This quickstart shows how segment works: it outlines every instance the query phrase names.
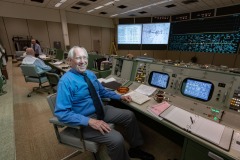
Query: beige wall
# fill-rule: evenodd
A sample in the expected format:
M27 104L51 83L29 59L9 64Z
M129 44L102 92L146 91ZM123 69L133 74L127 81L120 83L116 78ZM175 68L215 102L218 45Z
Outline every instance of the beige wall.
M7 51L7 55L13 55L15 52L15 48L12 39L13 36L26 37L32 37L40 41L41 46L45 48L53 48L54 41L58 41L61 42L62 49L64 49L64 43L62 30L62 26L60 22L53 22L36 20L20 19L16 18L0 17L0 39ZM109 54L110 45L114 35L112 32L113 28L105 28L101 27L91 26L72 24L68 24L68 28L69 36L70 46L79 45L83 46L89 51L94 51L94 46L93 41L98 39L100 48L100 53Z
M34 20L27 20L27 23L29 32L29 36L31 36L39 41L41 45L41 47L48 48L51 46L50 43L48 33L48 26L46 21Z
M45 8L19 4L0 1L0 16L4 17L8 17L24 19L29 19L46 21L57 22L61 22L61 19L60 10L56 9ZM112 19L82 14L70 12L66 12L67 23L74 24L78 24L90 26L94 26L110 28L114 28L113 22Z
M3 17L5 28L6 26L6 31L7 37L2 37L2 40L5 42L9 43L10 49L11 50L7 50L7 54L12 54L15 50L14 44L12 40L13 36L19 36L19 37L23 36L25 37L30 36L29 33L28 27L27 25L27 21L25 19L9 18L5 17L4 19Z
M68 24L68 31L69 35L70 45L72 47L76 45L79 45L80 43L79 38L79 34L78 25L76 24Z

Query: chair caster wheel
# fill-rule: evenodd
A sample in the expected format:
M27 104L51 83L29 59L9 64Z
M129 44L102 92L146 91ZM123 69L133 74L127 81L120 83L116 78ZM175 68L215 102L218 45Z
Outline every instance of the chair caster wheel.
M28 94L27 97L31 97L31 94Z

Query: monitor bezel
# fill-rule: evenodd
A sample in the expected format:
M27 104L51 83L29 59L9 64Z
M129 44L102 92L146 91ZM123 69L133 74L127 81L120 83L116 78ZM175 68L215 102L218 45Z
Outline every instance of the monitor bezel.
M206 102L210 100L211 100L214 90L214 84L212 82L204 80L192 78L185 78L182 83L181 88L181 94L184 96L188 97L202 101ZM184 94L184 90L187 82L187 80L192 80L200 82L212 84L212 86L210 90L209 95L207 100L196 97L189 95Z
M156 71L152 71L149 76L148 80L148 84L151 86L158 87L156 88L166 89L168 86L170 78L169 74L162 72ZM162 74L163 75L167 75L168 76L167 85L166 83L166 88L151 84L152 77L154 73Z

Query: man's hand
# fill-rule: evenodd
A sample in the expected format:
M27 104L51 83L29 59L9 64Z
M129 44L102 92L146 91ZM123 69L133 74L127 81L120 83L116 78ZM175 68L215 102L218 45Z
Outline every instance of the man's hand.
M131 97L129 95L127 96L121 96L121 100L128 102L128 103L132 101Z
M95 129L99 131L103 134L105 134L107 131L107 133L111 131L111 129L109 125L102 120L98 120L90 118L89 123L88 121L89 126L90 126Z

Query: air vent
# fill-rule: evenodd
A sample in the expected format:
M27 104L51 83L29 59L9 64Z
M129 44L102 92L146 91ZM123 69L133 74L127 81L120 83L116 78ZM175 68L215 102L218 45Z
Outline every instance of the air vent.
M33 2L43 3L45 1L43 0L30 0Z
M124 5L121 5L117 7L123 9L126 8L128 7Z
M73 6L70 8L78 10L82 8L81 7Z
M174 4L169 5L165 6L165 7L170 8L177 6Z
M91 5L89 3L79 1L79 2L75 4L77 5L86 6Z
M88 1L96 2L98 0L90 0Z
M148 13L146 11L142 11L138 13L143 14Z
M100 12L99 14L100 14L104 15L108 13L106 12Z
M130 14L129 16L133 17L137 15L134 14Z
M184 4L189 4L198 2L198 0L185 0L181 2Z

